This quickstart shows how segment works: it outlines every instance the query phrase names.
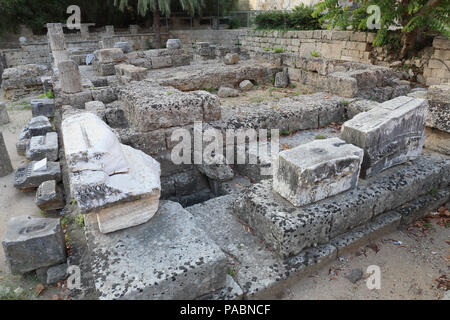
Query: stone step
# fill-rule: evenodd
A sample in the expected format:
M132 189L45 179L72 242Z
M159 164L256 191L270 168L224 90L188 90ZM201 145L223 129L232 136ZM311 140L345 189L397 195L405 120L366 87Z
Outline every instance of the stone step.
M97 222L92 216L88 216L86 220L86 238L92 265L91 266L96 289L100 299L184 299L189 300L215 293L220 295L221 289L227 288L231 285L227 278L227 258L220 249L195 223L191 214L182 208L180 204L168 201L162 201L155 217L149 223L108 234L103 234L98 230Z
M273 250L282 257L286 258L297 254L308 248L327 243L338 236L372 220L382 213L387 212L426 193L448 187L450 182L450 158L436 154L425 154L409 164L396 166L370 179L362 180L357 188L312 204L297 208L274 192L272 188L272 183L269 179L253 185L237 198L233 209L236 215L254 229L256 235L262 239Z
M252 229L233 214L233 205L238 195L232 194L216 198L194 206L186 208L195 218L195 222L226 254L235 263L230 266L229 271L243 291L243 299L259 299L272 298L290 285L333 261L339 256L347 255L391 232L402 226L406 223L422 217L449 199L450 189L446 187L433 195L428 194L409 203L402 205L391 211L378 215L373 220L335 238L331 242L312 248L305 249L299 254L287 259L281 258L254 234ZM220 228L214 228L210 226L220 226Z

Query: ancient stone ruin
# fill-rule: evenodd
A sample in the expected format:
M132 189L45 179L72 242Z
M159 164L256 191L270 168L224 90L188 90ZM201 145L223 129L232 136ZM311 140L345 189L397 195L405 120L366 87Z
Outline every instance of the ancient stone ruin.
M450 200L450 154L449 85L441 84L417 91L390 68L369 64L363 35L343 32L322 39L322 31L311 44L324 40L323 46L345 41L357 51L358 59L346 60L343 55L316 57L293 51L278 53L256 47L249 32L240 37L247 46L230 45L221 39L191 43L175 38L168 39L165 49L145 49L117 35L109 27L90 50L71 48L60 24L48 24L49 62L47 66L28 64L5 69L1 89L8 100L29 97L32 116L20 133L16 145L17 153L30 161L15 169L14 186L24 192L33 192L35 204L49 217L44 218L16 217L9 222L2 243L11 273L19 274L33 272L44 277L49 284L67 278L67 268L75 266L82 268L81 288L73 291L74 298L85 298L86 291L94 294L87 298L110 299L251 299L272 297L283 288L340 256L393 230L403 227ZM72 243L73 251L67 256L60 216L69 219L82 236ZM0 176L8 175L13 170L0 132ZM5 106L0 103L0 124L9 122ZM130 39L140 32L133 26ZM277 91L285 95L273 98Z

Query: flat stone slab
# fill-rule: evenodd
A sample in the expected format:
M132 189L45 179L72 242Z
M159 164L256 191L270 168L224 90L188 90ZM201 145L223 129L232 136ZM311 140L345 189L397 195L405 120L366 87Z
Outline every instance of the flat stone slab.
M36 116L38 117L33 117L28 123L22 130L20 135L19 136L19 140L27 139L31 139L31 137L38 136L45 136L47 132L52 132L53 130L52 126L48 118L44 116Z
M59 157L58 150L58 136L56 132L49 132L44 136L35 136L31 138L29 144L27 148L26 155L27 159L36 161L41 160L45 158L49 161L57 161Z
M295 206L300 206L321 200L340 193L357 186L360 169L364 154L363 150L348 143L338 138L329 138L331 139L317 140L279 153L274 165L273 189Z
M361 171L362 177L368 177L373 175L395 165L414 159L422 152L422 148L425 140L425 124L428 104L426 100L407 97L402 96L383 103L367 112L361 113L343 124L342 129L341 138L347 142L355 145L363 149L365 153Z
M5 234L2 240L3 247L10 271L14 274L22 274L39 268L46 267L65 262L66 258L66 252L64 236L59 219L41 218L33 218L26 216L19 216L11 219L8 223Z
M294 206L272 190L271 181L267 180L249 187L244 193L239 196L234 205L234 213L251 227L257 236L282 257L287 257L295 255L307 248L327 243L332 239L349 231L369 221L381 213L386 212L429 192L434 188L446 188L450 180L450 160L440 155L432 154L425 156L421 156L410 165L404 165L392 168L373 178L361 181L356 189L340 194L300 208Z
M157 211L161 189L160 178L160 166L158 162L143 152L121 144L110 128L94 114L86 112L69 116L63 120L61 128L64 142L64 148L67 165L71 196L77 201L77 205L83 213L94 213L97 217L101 232L107 233L138 225L150 220Z
M32 161L26 165L18 168L15 175L15 180L14 187L21 189L32 189L37 188L44 182L50 180L54 180L60 182L62 178L61 175L61 171L59 162L47 162L42 166L40 165L42 161Z
M428 100L429 106L428 111L427 126L441 130L450 133L450 85L436 85L430 87L428 91Z
M86 236L92 263L92 271L96 288L100 299L194 299L226 287L227 265L225 256L220 249L195 223L192 215L181 207L178 203L162 201L158 212L151 221L142 225L106 235L99 232L95 220L90 215L86 220Z

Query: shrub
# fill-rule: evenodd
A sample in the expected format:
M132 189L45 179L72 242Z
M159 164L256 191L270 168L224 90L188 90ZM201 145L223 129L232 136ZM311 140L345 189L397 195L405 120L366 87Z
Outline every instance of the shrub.
M319 21L320 16L315 17L311 16L314 11L311 7L306 7L303 3L293 9L294 10L290 12L280 11L273 11L261 13L256 16L255 21L258 29L280 29L303 30L311 30L320 29L321 25Z

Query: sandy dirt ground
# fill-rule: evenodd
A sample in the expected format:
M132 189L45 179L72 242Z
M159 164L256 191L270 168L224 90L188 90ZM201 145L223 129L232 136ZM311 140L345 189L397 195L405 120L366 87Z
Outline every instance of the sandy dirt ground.
M438 299L443 296L450 277L450 238L449 225L444 225L437 218L426 222L420 221L417 226L409 230L397 231L378 240L375 245L362 248L356 252L343 257L290 287L274 299ZM43 285L33 276L20 277L10 275L5 260L3 249L0 249L0 290L9 290L9 294L3 295L3 299L55 299L64 295L64 291L61 287ZM13 188L14 173L0 179L0 238L2 238L8 221L13 216L27 215L40 218L40 210L34 205L34 192L24 193ZM11 122L1 127L14 169L27 162L24 158L16 154L15 144L21 129L32 116L27 104L23 102L7 106ZM379 265L381 272L381 290L368 290L364 277L353 285L345 276L353 269L359 268L365 273L370 265ZM257 89L238 99L240 104L244 100L270 96L270 92ZM288 89L286 95L295 94L295 89Z
M13 276L9 272L4 254L3 247L0 251L0 299L50 299L60 293L61 289L56 286L47 286L41 283L34 275L20 276ZM35 192L21 192L13 187L14 181L14 172L7 176L0 178L0 239L2 238L9 220L12 217L25 215L33 217L42 217L39 209L34 202ZM28 162L25 158L17 154L15 144L19 135L21 130L31 118L31 113L29 104L28 99L12 104L7 104L10 123L6 125L0 125L0 130L2 131L11 161L14 169Z

